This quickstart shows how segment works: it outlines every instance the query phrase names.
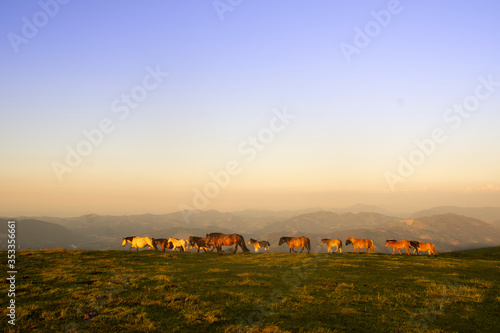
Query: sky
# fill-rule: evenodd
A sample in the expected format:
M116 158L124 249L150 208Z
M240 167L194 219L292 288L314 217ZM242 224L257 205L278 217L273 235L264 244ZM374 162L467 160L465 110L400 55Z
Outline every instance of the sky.
M498 1L297 1L285 0L113 1L1 1L0 6L0 216L16 216L165 213L185 209L217 210L330 208L365 203L401 211L408 211L443 205L500 206L500 26Z

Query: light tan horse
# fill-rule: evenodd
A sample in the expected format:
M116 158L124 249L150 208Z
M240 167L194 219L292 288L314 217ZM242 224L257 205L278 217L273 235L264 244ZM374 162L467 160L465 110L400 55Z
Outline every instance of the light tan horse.
M395 253L396 248L401 256L402 254L400 251L401 248L405 248L406 250L406 255L410 255L410 251L409 249L410 245L409 241L405 240L398 241L396 240L386 240L385 248L386 247L392 246L393 250L393 251L392 255L396 254Z
M178 247L182 252L186 252L187 248L187 241L183 239L179 239L181 240L171 237L168 240L169 243L172 243L173 247L174 248L171 250L175 251Z
M331 249L334 245L335 246L337 247L335 251L334 252L340 251L341 254L342 252L342 241L338 239L333 240L331 239L322 239L321 242L320 246L324 245L322 244L327 244L328 248L328 253L333 252Z
M352 244L354 248L354 252L358 251L360 254L360 248L366 248L365 254L370 248L372 253L375 252L375 248L372 240L370 239L360 239L349 237L348 237L345 243L347 245Z
M434 254L435 258L437 255L437 253L435 247L432 243L425 243L417 241L410 241L410 245L415 248L412 254L414 254L416 250L417 254L418 255L419 255L419 251L428 251L428 255Z
M138 247L142 248L149 245L149 249L153 249L157 250L157 247L155 243L154 238L146 237L140 237L132 236L130 237L124 237L122 243L123 248L127 243L131 243L131 248L130 246L129 252L134 246L138 252Z

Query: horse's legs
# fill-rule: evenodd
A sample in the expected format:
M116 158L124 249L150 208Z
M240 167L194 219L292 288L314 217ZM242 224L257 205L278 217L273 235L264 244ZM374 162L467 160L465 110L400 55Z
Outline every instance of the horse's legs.
M397 249L400 255L402 255L402 254L399 249L400 248Z

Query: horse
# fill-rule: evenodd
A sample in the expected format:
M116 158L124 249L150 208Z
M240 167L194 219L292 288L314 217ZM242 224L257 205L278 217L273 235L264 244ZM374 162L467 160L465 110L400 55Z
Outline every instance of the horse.
M195 247L197 248L197 252L199 253L199 249L203 249L206 253L208 249L209 251L211 245L207 244L207 239L205 238L193 236L190 236L188 242L190 246L191 249ZM215 249L214 248L213 245L211 250Z
M165 251L166 248L171 249L171 247L169 247L169 243L167 239L154 239L155 245L161 245L162 249L162 251Z
M393 251L392 255L396 254L395 253L396 248L401 256L402 254L400 251L401 248L406 248L406 255L410 255L409 249L410 245L410 243L406 240L396 241L398 240L386 240L385 246L386 248L392 245Z
M375 248L372 240L370 239L360 239L349 237L348 237L345 243L347 247L347 245L352 244L354 248L354 252L358 251L360 254L360 248L366 248L366 249L365 253L367 253L370 248L372 253L375 252Z
M334 252L337 252L339 250L341 254L342 252L342 241L338 239L333 240L331 239L322 239L321 242L320 246L324 245L322 244L327 244L328 248L328 253L330 252L334 253L330 249L334 246L338 247L337 248Z
M425 243L417 241L410 241L410 245L414 248L413 254L414 254L416 250L417 254L418 255L419 255L419 251L428 251L428 255L434 254L435 258L437 255L437 253L435 247L432 243Z
M235 248L234 249L233 254L235 254L239 245L243 253L248 253L249 249L246 247L244 237L238 234L209 233L211 234L206 234L206 244L214 246L219 254L223 254L222 246L229 246L234 244Z
M181 239L180 240L175 238L170 237L168 240L168 243L171 243L173 246L172 250L174 251L178 248L183 252L187 251L186 250L186 246L187 242L185 240Z
M122 247L124 247L127 243L131 243L131 248L130 246L129 252L134 246L138 252L138 247L142 248L149 245L149 249L153 249L157 250L157 248L153 238L149 237L140 237L132 236L130 237L124 237L122 243Z
M258 241L252 238L248 241L249 246L250 244L254 245L255 251L256 252L258 252L259 248L264 248L266 252L269 252L270 243L267 241Z
M289 250L290 254L293 250L296 254L298 252L294 250L294 247L302 247L300 253L302 253L305 247L307 249L307 253L311 252L310 251L310 242L309 238L302 236L300 237L281 237L279 241L279 245L280 247L283 243L287 243L289 247Z

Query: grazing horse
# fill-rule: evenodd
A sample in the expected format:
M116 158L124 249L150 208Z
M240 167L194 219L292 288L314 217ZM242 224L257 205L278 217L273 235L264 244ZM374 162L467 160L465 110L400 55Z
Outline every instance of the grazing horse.
M432 243L425 243L417 241L410 241L410 245L414 248L413 254L414 254L416 250L417 254L418 255L419 255L419 251L428 251L428 255L434 254L435 258L437 255L437 253L435 247Z
M187 242L185 240L181 239L180 240L175 238L170 237L168 240L168 243L171 243L173 246L172 250L174 251L178 248L183 252L187 251L186 250L186 246Z
M392 245L393 251L392 255L396 254L395 253L396 248L401 256L402 254L400 251L401 248L405 248L406 250L406 255L410 255L409 246L410 248L410 243L406 240L396 241L398 240L386 240L385 246L386 248Z
M302 253L305 247L307 249L307 253L311 252L310 251L310 242L309 238L303 236L295 238L293 237L281 237L279 241L279 245L280 247L283 243L287 243L289 247L289 252L291 253L292 251L296 253L298 252L294 250L294 247L302 247L300 253Z
M162 251L165 251L166 248L170 249L169 243L167 239L154 239L155 245L161 245L162 249Z
M255 251L256 252L258 252L259 248L264 248L266 252L269 252L270 243L267 241L258 241L252 238L248 241L249 246L250 244L254 245Z
M199 249L203 249L206 253L208 249L209 251L211 245L207 244L207 239L205 238L193 236L190 236L188 242L190 246L191 249L195 247L197 248L197 252L199 253ZM213 245L211 250L215 249L214 248Z
M372 240L370 239L360 239L349 237L348 237L345 243L347 247L347 245L352 244L354 248L354 252L358 251L360 254L360 248L366 248L365 254L370 248L372 253L375 252L375 248Z
M214 246L219 254L223 254L222 246L229 246L233 245L235 246L233 254L235 254L239 245L243 253L248 253L249 249L246 247L244 237L238 234L211 233L206 235L206 244Z
M322 239L321 242L320 246L324 245L322 244L327 244L328 248L328 253L330 252L334 253L330 249L334 246L338 247L337 248L334 252L338 252L336 251L339 250L341 254L342 252L342 241L338 239L333 240L331 239Z
M157 250L157 248L153 238L149 237L140 237L132 236L130 237L124 237L122 243L122 247L124 247L127 243L131 243L131 248L130 246L129 252L134 246L138 252L138 247L142 248L149 245L149 249L153 249Z

